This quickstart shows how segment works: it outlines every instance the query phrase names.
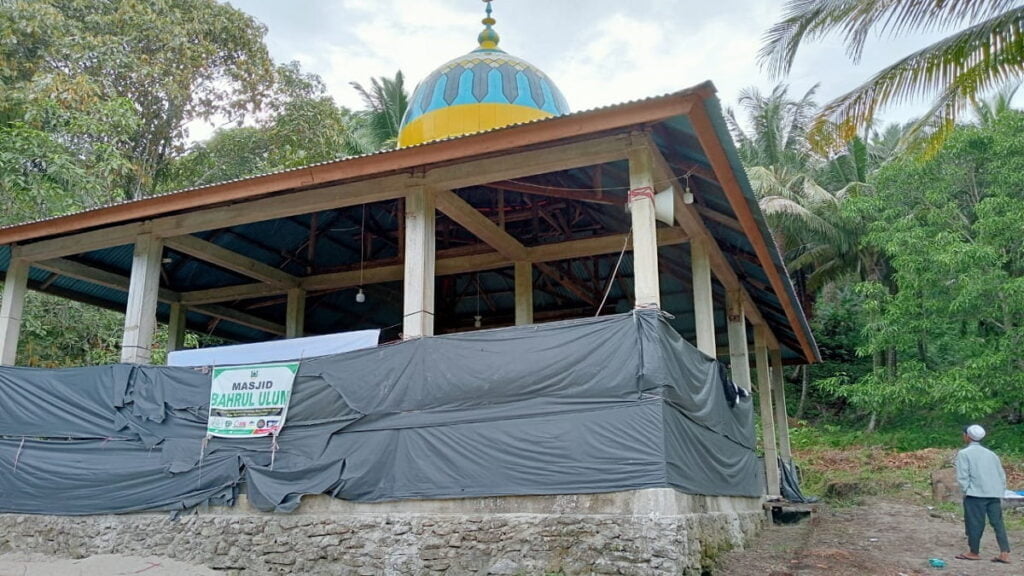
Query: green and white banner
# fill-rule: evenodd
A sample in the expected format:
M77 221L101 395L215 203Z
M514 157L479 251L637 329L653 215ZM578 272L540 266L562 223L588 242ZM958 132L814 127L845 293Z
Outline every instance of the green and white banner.
M260 437L278 434L284 425L295 375L298 369L299 362L287 363L265 364L213 368L207 434L213 436L238 438L243 437Z

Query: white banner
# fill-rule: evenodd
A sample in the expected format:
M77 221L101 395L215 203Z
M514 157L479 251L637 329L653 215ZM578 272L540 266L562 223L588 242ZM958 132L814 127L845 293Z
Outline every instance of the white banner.
M236 438L243 437L259 437L278 434L284 425L295 375L298 369L299 362L288 363L235 366L213 369L207 435Z
M216 366L250 364L262 362L281 362L306 359L311 357L342 353L354 350L374 347L378 345L380 329L367 330L324 335L276 340L263 342L212 347L208 348L175 350L168 355L167 364L171 366Z

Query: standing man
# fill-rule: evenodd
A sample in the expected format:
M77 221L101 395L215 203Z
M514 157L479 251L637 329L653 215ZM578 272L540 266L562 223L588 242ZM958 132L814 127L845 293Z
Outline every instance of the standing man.
M1001 553L991 561L1008 564L1010 550L1002 515L1001 501L1005 491L1006 480L1005 473L998 455L980 444L987 432L977 424L965 427L962 440L968 445L957 454L955 461L958 482L964 495L963 504L967 537L970 551L955 557L964 560L979 560L980 541L985 527L986 515L994 530Z

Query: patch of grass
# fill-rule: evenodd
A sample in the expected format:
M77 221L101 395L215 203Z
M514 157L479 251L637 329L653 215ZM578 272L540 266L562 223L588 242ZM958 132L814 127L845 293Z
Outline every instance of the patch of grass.
M795 459L800 469L802 490L806 495L825 496L834 505L843 505L845 501L855 501L858 496L877 495L916 494L929 497L931 492L931 472L951 465L957 450L962 447L961 432L964 423L947 415L926 413L893 420L874 433L865 433L861 427L831 423L793 426L790 433ZM1008 488L1016 490L1024 489L1024 426L1011 424L1001 420L981 421L988 431L985 444L999 454L1008 473ZM840 494L833 494L838 484Z

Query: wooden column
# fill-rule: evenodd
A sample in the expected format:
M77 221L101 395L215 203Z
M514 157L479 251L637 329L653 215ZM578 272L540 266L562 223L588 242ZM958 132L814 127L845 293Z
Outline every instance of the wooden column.
M6 275L0 307L0 365L15 366L25 296L27 292L27 284L30 265L28 261L17 257L19 251L19 247L11 247L11 258Z
M748 351L746 326L742 294L738 291L729 291L727 295L728 341L730 357L731 377L734 383L748 390L751 390L751 381Z
M286 320L286 338L298 338L304 336L304 321L305 311L306 291L300 288L293 288L288 290L287 297Z
M533 323L533 276L532 263L528 262L515 262L515 325L528 325Z
M187 308L179 302L172 302L170 305L170 311L168 325L167 348L168 353L183 349L186 325L186 318Z
M406 196L405 215L404 292L403 337L407 339L433 335L434 323L435 244L435 200L432 192L421 186L410 191Z
M693 297L697 348L712 358L716 357L716 340L714 320L714 309L710 260L707 247L702 239L692 238L690 244L691 254Z
M629 164L630 190L628 196L632 227L633 258L635 301L635 307L660 307L660 290L657 251L657 236L654 197L653 160L650 150L645 146L637 146L629 149Z
M151 234L137 235L134 249L122 347L121 361L125 363L145 364L151 360L151 348L156 321L161 259L163 246L162 241Z
M771 350L771 358L772 386L776 425L778 432L778 440L781 460L788 466L792 464L792 453L788 425L788 416L785 395L781 350L778 348Z
M758 383L756 392L759 402L762 433L763 451L766 471L767 491L768 496L776 496L780 494L780 476L772 400L771 369L770 371L767 344L767 326L763 325L754 326L755 348L755 357Z

